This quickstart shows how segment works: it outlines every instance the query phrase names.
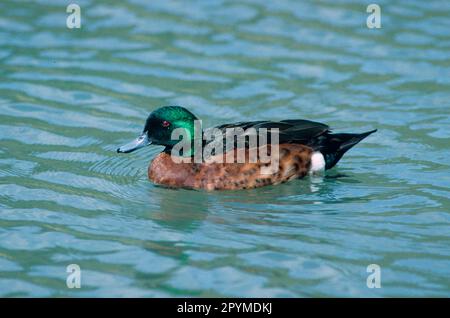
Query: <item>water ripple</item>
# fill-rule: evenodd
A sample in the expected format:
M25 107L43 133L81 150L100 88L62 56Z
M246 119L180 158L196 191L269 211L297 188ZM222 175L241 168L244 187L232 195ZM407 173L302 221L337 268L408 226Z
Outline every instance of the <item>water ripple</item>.
M67 13L62 5L41 0L16 3L2 1L0 8L9 15L0 17L0 58L2 65L0 86L0 296L86 296L109 297L237 296L241 297L352 296L449 296L449 208L450 180L448 170L450 41L448 13L450 5L441 1L411 1L397 5L382 4L382 29L367 29L365 6L357 1L271 1L249 0L242 4L232 0L192 1L188 6L182 0L160 1L130 0L119 3L86 0L76 2L82 7L82 29L66 29ZM163 147L150 147L131 154L116 154L115 149L141 133L147 115L160 105L185 105L203 120L206 126L242 120L304 118L328 123L337 132L360 132L375 128L380 130L348 153L338 166L325 177L315 176L272 187L251 190L210 193L168 189L154 185L147 180L147 166ZM67 264L81 265L83 287L75 292L65 287ZM366 288L367 264L378 263L382 270L382 289Z

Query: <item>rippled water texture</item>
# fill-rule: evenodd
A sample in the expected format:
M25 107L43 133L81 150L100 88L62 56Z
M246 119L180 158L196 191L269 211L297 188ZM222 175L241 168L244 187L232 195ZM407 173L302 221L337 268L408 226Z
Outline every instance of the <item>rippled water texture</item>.
M0 1L0 296L9 296L343 296L450 296L450 201L449 147L450 129L450 1L377 1L382 10L382 29L367 29L366 1L262 1L180 1L131 0L112 3L108 1L74 1L81 6L82 29L66 28L68 1ZM149 112L168 103L186 106L210 125L243 120L303 118L329 123L338 132L361 132L378 127L379 131L350 151L328 177L315 177L257 190L209 193L156 187L147 180L146 169L150 160L162 149L153 146L129 155L115 154L116 147L138 135ZM81 289L66 288L66 266L77 263L81 268ZM381 266L381 289L369 289L366 285L368 264Z

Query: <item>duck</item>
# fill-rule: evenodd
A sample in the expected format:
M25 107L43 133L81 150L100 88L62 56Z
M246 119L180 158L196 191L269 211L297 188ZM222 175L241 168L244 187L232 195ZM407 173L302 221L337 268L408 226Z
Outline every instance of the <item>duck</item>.
M257 188L270 185L276 185L295 179L300 179L312 174L319 174L334 167L347 151L377 130L376 129L362 133L333 133L328 125L304 119L288 119L277 121L266 120L237 122L212 127L216 134L214 139L205 137L207 131L198 126L199 118L183 106L163 106L151 112L146 120L142 133L134 140L118 148L117 153L130 153L149 145L157 145L165 147L150 163L147 170L149 180L157 185L172 188L182 188L211 191L216 190L236 190ZM236 138L244 136L244 143L238 143L234 138L225 146L221 145L230 139L224 138L230 130L236 132ZM253 144L249 142L250 138L258 134L257 140L261 141L262 132L271 132L270 136L264 138L269 142ZM196 156L195 145L199 145L202 149L213 148L209 156ZM245 156L243 161L236 160L240 149ZM269 155L273 156L276 166L267 160ZM183 147L179 147L182 140L184 142ZM217 147L210 147L215 142ZM174 139L174 134L179 137ZM178 152L173 152L177 148Z

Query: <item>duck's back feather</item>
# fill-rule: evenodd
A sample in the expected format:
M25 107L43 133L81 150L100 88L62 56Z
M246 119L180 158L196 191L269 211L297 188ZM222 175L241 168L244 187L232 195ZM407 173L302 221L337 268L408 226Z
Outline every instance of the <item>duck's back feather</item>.
M242 128L244 131L250 128L254 128L258 134L259 128L266 128L270 133L270 129L278 128L279 134L279 144L288 143L309 144L315 138L325 133L329 132L329 127L328 125L312 121L300 119L292 119L294 120L270 121L263 121L241 122L229 124L226 124L214 127L221 130L224 135L227 129L238 128Z
M322 123L301 119L291 119L293 120L270 121L239 122L239 123L223 125L216 127L223 132L228 128L234 128L239 127L245 130L249 128L255 128L256 131L261 128L265 128L269 129L278 128L279 132L279 144L290 143L304 145L309 147L315 151L319 152L324 156L326 164L325 169L332 169L347 151L365 138L377 130L374 130L360 134L351 134L347 133L333 134L328 125ZM245 145L247 148L248 144L247 139ZM266 142L271 142L269 137Z

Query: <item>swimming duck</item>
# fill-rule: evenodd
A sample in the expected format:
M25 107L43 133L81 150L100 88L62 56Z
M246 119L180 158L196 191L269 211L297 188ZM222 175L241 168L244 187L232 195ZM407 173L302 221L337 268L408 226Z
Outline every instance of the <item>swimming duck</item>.
M331 133L329 126L325 124L301 119L293 119L277 121L263 121L241 122L214 127L216 132L224 132L224 137L229 129L248 135L247 131L260 132L265 129L271 132L277 131L278 141L276 145L270 143L272 137L267 139L268 143L258 146L256 157L250 160L252 148L246 138L244 144L228 143L228 148L224 147L224 151L220 152L215 149L211 152L211 157L198 160L192 160L195 155L192 150L199 138L201 147L211 145L211 140L205 140L205 130L200 130L200 137L196 136L196 122L198 118L186 108L179 106L164 106L154 111L148 116L142 134L135 140L117 149L117 153L129 153L150 144L165 146L164 150L155 157L148 168L148 178L156 184L174 188L183 188L213 190L227 190L246 189L278 184L333 168L347 151L376 130L358 134L348 133ZM180 128L187 133L183 138L187 138L188 145L193 147L184 148L175 155L173 151L180 140L173 137L173 133ZM278 159L276 169L266 170L272 165L259 154L271 155L272 150L277 150ZM244 162L236 160L239 146L244 152L246 158ZM235 161L222 160L228 155Z

